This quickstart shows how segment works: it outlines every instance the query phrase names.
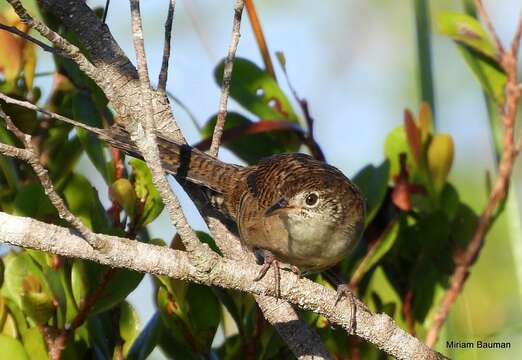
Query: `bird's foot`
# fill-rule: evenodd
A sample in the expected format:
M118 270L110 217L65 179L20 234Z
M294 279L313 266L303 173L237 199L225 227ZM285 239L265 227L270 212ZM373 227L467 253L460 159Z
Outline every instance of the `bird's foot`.
M350 304L350 324L347 332L351 334L355 332L356 324L356 308L355 295L347 284L339 284L337 287L337 295L336 300L334 306L336 306L343 297L346 297Z
M304 275L300 268L294 265L291 265L290 268L291 271L299 277L300 280Z
M263 266L254 280L254 281L258 281L262 279L266 274L270 267L273 267L274 271L274 279L275 285L276 297L280 297L280 269L278 260L275 257L270 251L264 250L264 259Z

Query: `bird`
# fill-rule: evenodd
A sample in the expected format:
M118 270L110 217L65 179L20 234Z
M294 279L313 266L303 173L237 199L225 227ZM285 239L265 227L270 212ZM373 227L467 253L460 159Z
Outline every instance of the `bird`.
M164 170L181 181L188 181L206 188L209 200L214 207L237 224L240 240L250 250L263 250L271 262L275 260L288 264L305 273L322 271L334 266L347 256L360 239L364 229L365 217L365 202L363 194L353 182L334 166L301 153L277 154L263 159L256 165L242 166L225 163L197 149L168 140L157 134L158 149ZM133 156L140 157L139 151L124 128L114 125L100 137L116 147Z
M279 263L288 264L291 270L299 274L319 272L333 267L349 254L362 236L365 223L365 201L362 193L355 184L336 167L301 153L277 154L263 159L255 165L243 166L226 163L187 145L178 144L156 133L159 153L164 171L175 176L179 182L188 181L204 188L211 205L236 223L241 243L251 251L262 252L264 264L255 280L260 280L273 264L277 291L279 295ZM118 124L106 129L97 129L81 126L95 132L101 139L132 156L140 158L140 152L125 129ZM346 286L338 286L338 298L348 294L354 306L353 295Z
M364 196L357 186L336 167L301 153L276 154L263 159L257 164L246 166L225 163L189 145L177 143L155 132L160 158L164 171L172 175L181 183L188 181L203 188L211 206L236 223L241 243L251 251L262 254L263 266L254 280L260 281L272 265L274 272L276 294L280 294L280 263L289 265L291 270L299 275L318 272L331 268L348 256L361 237L365 227L366 205ZM116 124L104 129L95 128L67 118L67 122L94 133L112 146L134 157L143 158L124 126ZM337 298L334 305L345 295L350 302L351 329L355 327L355 296L346 284L337 280Z

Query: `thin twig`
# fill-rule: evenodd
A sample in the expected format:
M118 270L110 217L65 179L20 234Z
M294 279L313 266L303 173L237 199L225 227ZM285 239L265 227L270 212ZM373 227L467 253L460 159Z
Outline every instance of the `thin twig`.
M106 22L107 17L109 9L110 4L110 0L106 0L106 4L105 5L102 19L102 23L105 24Z
M46 194L53 205L56 209L60 217L72 225L93 248L99 249L103 246L103 242L96 237L93 232L89 229L75 216L68 210L64 202L55 190L47 171L42 165L39 160L38 151L31 141L31 137L19 130L8 115L0 108L0 117L4 119L6 124L7 129L11 131L24 145L25 149L17 149L13 154L11 147L4 144L0 147L0 151L9 156L13 156L25 161L31 166L38 178Z
M521 14L519 15L519 19L516 32L513 38L511 45L512 52L514 56L518 57L518 53L522 36L522 8L521 10Z
M210 155L217 157L227 113L227 103L230 90L230 86L235 55L239 41L240 33L240 28L241 18L244 6L244 0L235 0L232 34L227 56L224 62L223 79L222 87L217 118L213 134L211 146L209 152Z
M450 285L441 301L426 338L426 345L433 346L436 342L440 331L449 313L451 307L462 289L467 278L470 266L475 263L484 243L485 237L495 216L499 206L507 196L507 191L515 160L518 154L514 139L515 125L518 103L521 93L517 78L518 45L514 45L516 41L520 41L522 30L522 14L511 48L505 52L498 38L486 12L480 0L475 0L476 5L481 15L497 42L498 55L500 64L507 76L507 83L505 88L506 96L505 104L499 110L501 114L501 120L504 126L503 147L497 173L497 178L489 195L487 203L479 219L472 237L465 250L460 253L455 259L456 265L450 281Z
M493 25L485 8L482 2L482 0L475 0L475 5L480 15L484 21L490 33L493 37L495 45L497 49L498 55L504 53L504 49L502 44Z
M277 81L273 65L263 31L259 20L255 6L253 0L245 0L245 5L252 29L255 35L256 40L264 62L266 70L272 77L272 78Z
M15 99L4 94L0 92L0 100L1 100L9 104L14 104L34 111L39 112L49 117L69 124L86 130L94 133L101 137L106 133L101 129L87 125L82 123L66 117L37 106L27 101Z
M172 28L175 6L175 0L169 0L169 5L167 17L165 25L165 34L163 55L163 59L158 81L158 91L165 92L168 75L169 59L170 59L171 43Z
M3 24L0 23L0 29L2 29L9 32L19 36L26 40L27 40L41 47L44 51L49 52L55 54L57 53L56 49L48 45L33 37L13 26L10 26Z
M162 167L154 130L155 126L153 117L152 92L149 79L143 37L139 0L130 0L132 23L133 40L138 66L138 71L140 82L142 107L144 114L144 123L129 123L129 131L132 138L140 150L152 173L152 179L162 198L169 213L171 221L175 226L191 259L197 267L203 271L210 271L216 258L216 254L200 243L194 231L190 226L183 212L179 201L168 185L165 173Z

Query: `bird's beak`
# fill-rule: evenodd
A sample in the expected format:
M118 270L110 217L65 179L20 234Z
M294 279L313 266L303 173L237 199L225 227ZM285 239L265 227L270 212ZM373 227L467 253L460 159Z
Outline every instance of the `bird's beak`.
M284 198L281 198L281 199L267 209L265 213L266 216L270 216L275 214L279 211L283 209L289 208L288 203Z

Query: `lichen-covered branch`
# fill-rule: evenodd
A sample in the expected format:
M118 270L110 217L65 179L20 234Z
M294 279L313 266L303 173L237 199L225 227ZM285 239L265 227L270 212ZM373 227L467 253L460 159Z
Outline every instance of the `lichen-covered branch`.
M97 234L107 245L102 252L92 248L80 237L75 235L69 229L37 221L33 219L15 216L0 212L0 242L17 246L34 249L64 256L89 260L105 265L158 275L164 275L177 279L242 291L265 296L275 296L275 289L271 280L267 277L259 281L252 281L260 271L260 266L238 260L219 258L214 268L208 273L201 272L191 263L186 252L101 234ZM398 327L387 314L372 314L362 302L356 300L356 335L372 343L383 351L399 359L444 359L446 358ZM326 317L330 323L347 329L351 327L349 302L345 300L335 305L337 297L335 290L326 288L305 278L301 278L291 272L283 271L281 275L281 298L303 309L316 312Z
M212 156L217 156L227 113L227 103L230 90L230 86L235 55L239 41L240 35L240 27L242 14L244 6L244 0L236 0L234 8L233 26L231 39L227 56L224 62L223 79L219 104L219 107L211 144L209 152Z
M25 134L20 130L16 126L8 115L7 115L0 106L0 118L4 119L7 129L11 131L24 145L25 149L21 149L4 144L0 144L0 153L9 156L17 158L26 162L32 167L50 201L56 209L60 217L77 229L90 246L99 249L103 247L103 242L98 238L75 216L69 211L62 199L55 190L47 171L40 162L37 150L31 141L31 136Z

